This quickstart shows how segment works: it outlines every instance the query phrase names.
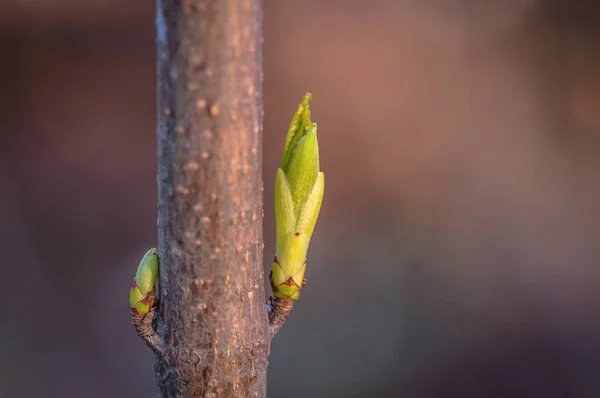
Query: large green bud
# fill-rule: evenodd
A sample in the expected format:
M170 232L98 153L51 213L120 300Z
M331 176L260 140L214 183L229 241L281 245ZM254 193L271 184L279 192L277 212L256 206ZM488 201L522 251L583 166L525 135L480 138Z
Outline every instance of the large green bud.
M159 265L158 252L156 248L151 248L144 256L140 262L134 279L131 285L129 300L132 314L135 317L140 318L146 315L152 308L155 298L155 288Z
M288 130L281 167L277 171L275 186L276 248L276 253L270 279L274 296L280 298L298 299L301 289L305 282L306 258L311 237L315 227L321 206L324 192L324 175L320 170L316 123L311 123L309 103L312 95L306 94L295 115Z

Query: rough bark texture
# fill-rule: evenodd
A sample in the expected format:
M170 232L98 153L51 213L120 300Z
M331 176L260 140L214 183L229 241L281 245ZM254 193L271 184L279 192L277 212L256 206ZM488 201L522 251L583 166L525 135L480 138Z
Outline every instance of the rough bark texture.
M262 167L261 163L262 105L262 13L260 0L157 0L158 111L158 175L160 280L159 305L153 327L166 347L166 354L157 356L157 377L162 397L266 397L266 376L270 335L264 299L262 245Z

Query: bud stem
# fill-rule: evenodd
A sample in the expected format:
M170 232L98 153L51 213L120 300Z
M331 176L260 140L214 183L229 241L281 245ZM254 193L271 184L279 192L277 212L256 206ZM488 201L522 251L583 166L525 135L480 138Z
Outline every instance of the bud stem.
M293 307L293 300L286 298L277 298L270 296L267 302L267 309L268 313L271 336L274 336L277 332L284 324Z
M141 316L133 310L132 313L132 323L138 335L156 355L162 358L166 358L166 346L164 342L156 332L153 325L153 322L156 311L156 305L145 315Z

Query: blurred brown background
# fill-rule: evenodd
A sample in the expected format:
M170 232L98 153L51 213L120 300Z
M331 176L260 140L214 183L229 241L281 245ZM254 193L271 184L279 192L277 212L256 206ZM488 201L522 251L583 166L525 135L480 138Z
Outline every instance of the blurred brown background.
M273 342L269 379L270 397L392 397L415 398L600 397L600 5L595 1L507 0L265 1L265 260L274 249L272 185L289 119L305 91L313 92L313 117L317 121L327 188L323 211L309 255L308 284L288 323ZM156 177L154 3L140 0L0 0L0 245L2 260L0 299L0 397L130 398L156 396L152 355L131 328L127 304L129 284L140 256L156 242Z

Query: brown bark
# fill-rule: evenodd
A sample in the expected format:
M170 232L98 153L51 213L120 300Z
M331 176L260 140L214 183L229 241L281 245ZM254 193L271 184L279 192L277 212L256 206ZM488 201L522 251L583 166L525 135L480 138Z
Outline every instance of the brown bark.
M158 106L158 148L159 252L160 256L159 301L153 328L162 344L157 353L157 376L162 397L266 397L266 374L270 340L270 333L264 299L262 244L262 166L261 162L262 130L262 0L157 0Z

